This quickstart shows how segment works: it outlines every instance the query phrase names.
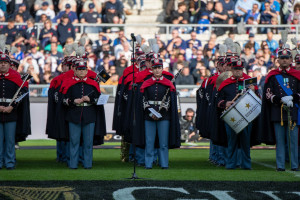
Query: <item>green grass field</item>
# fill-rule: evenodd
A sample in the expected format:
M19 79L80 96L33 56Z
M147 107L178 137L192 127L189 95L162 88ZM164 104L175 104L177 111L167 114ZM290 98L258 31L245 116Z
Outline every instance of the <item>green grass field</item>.
M251 171L238 169L234 170L227 170L221 167L216 167L208 162L208 156L209 150L205 149L175 149L170 151L170 170L162 170L156 166L151 170L146 170L141 167L137 167L137 174L139 177L150 178L153 180L187 180L234 181L300 181L300 172L292 172L288 170L285 172L276 172L274 168L275 166L275 150L251 150L251 155L253 163ZM133 170L132 163L122 163L120 160L120 149L94 149L93 169L87 171L81 167L76 170L70 170L63 164L55 162L56 154L55 149L25 150L16 150L17 158L17 165L15 170L11 171L4 169L0 170L0 180L90 180L120 180L127 177L131 177ZM20 144L20 146L38 146L32 141L28 141ZM49 141L45 141L43 145L49 145Z

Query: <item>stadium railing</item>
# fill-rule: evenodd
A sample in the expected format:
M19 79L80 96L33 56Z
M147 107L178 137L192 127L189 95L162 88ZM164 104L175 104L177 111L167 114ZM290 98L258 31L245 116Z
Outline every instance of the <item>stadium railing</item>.
M237 24L204 24L206 25L200 24L83 24L80 23L76 24L72 24L75 25L73 26L78 28L78 34L87 33L99 33L97 32L90 32L86 31L88 27L109 28L116 27L124 29L125 35L128 35L132 32L127 30L134 28L134 33L136 34L140 34L139 30L146 28L151 28L155 31L151 32L151 34L157 33L161 34L165 34L165 38L167 39L171 39L171 35L170 35L172 28L176 27L183 28L194 28L192 27L198 28L196 27L202 28L207 27L209 33L215 28L221 27L222 28L234 28L239 27L238 33L239 32L246 29L247 28L290 28L288 29L294 28L296 37L298 38L299 33L300 29L300 24L296 25L288 24L274 25L268 24L264 24L250 25L246 24L242 26L241 26ZM43 23L37 23L35 24L38 29L38 35L43 27ZM28 25L25 23L15 23L16 27L18 25ZM7 25L7 22L2 22L0 25ZM57 23L53 23L53 27L57 25ZM92 38L90 39L94 40L97 38Z
M38 85L30 84L29 87L29 91L30 91L29 95L32 97L47 97L48 95L49 85L45 84ZM191 93L200 87L197 85L177 85L176 87L179 94L182 89L188 89L188 93L185 93L187 92L181 94L182 97L194 97L193 93ZM115 97L117 86L113 85L102 85L100 86L102 94L108 94L112 97ZM187 96L185 95L190 94L192 95Z

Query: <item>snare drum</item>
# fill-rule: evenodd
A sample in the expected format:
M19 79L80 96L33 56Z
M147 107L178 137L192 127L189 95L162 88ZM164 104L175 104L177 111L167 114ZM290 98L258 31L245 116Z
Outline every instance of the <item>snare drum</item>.
M260 98L250 89L249 89L227 110L221 115L221 119L223 119L235 132L237 134L239 133L260 114L261 110L261 105L262 103Z

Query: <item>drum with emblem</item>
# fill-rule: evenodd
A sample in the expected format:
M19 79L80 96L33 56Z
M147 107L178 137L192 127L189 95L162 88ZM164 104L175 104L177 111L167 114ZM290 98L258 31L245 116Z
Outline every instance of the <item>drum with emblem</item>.
M256 118L258 117L261 111L261 107L262 103L260 98L251 90L249 89L231 106L221 115L221 119L222 119L234 130L236 134L240 133L244 128Z

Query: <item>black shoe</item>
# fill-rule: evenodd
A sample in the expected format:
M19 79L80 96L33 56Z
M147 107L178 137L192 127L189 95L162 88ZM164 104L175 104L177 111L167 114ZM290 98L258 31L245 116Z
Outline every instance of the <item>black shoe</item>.
M7 170L14 170L16 168L14 167L8 167Z
M79 168L71 168L71 167L68 169L75 170Z
M292 168L294 169L290 169L293 171L300 171L298 168Z
M166 169L165 170L170 168L168 167L162 167L162 169Z
M137 166L140 167L144 167L146 165L143 163L137 163Z
M252 170L252 168L241 168L244 170Z
M153 168L151 167L152 168L149 167L145 167L145 169L148 169L146 170L151 169Z
M228 170L235 170L235 168L225 168Z
M281 171L285 171L285 169L280 168L276 168L278 169L276 170L280 172Z
M85 167L84 169L88 169L86 170L92 169L92 167L88 167L88 168Z

